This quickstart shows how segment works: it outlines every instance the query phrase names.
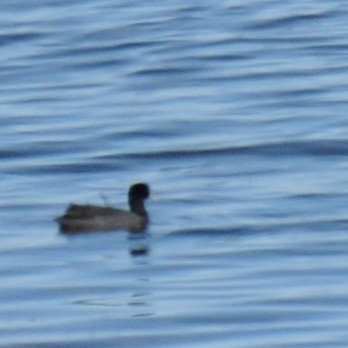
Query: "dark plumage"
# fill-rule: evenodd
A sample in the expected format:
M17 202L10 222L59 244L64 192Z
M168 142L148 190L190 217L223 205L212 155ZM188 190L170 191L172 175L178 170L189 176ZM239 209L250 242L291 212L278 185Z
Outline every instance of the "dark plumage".
M89 205L83 205L71 204L66 211L65 214L57 218L60 227L60 231L64 233L71 233L116 230L126 230L132 232L141 232L146 229L149 219L144 204L144 200L148 198L150 194L150 191L148 185L143 183L139 183L131 186L128 193L128 200L130 208L130 211L123 210L110 207L104 207Z

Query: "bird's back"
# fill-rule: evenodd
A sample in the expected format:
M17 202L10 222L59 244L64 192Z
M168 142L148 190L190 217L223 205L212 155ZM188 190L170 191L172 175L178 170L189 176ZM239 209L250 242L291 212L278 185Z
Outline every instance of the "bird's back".
M88 205L83 205L71 204L66 211L65 214L58 218L57 220L60 225L60 230L65 233L70 233L98 231L117 230L121 229L136 232L141 232L146 228L147 222L147 218L127 211L110 207L104 207Z

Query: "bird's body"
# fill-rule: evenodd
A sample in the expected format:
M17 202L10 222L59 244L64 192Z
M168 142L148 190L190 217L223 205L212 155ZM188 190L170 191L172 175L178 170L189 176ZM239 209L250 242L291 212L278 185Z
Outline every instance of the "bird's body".
M145 184L136 184L130 187L128 197L129 199L130 211L123 210L111 207L105 207L89 205L85 205L71 204L66 211L64 215L58 217L57 222L59 223L61 232L66 233L91 232L117 230L126 230L130 232L141 232L146 229L148 222L148 215L145 209L144 200L149 197L149 187Z

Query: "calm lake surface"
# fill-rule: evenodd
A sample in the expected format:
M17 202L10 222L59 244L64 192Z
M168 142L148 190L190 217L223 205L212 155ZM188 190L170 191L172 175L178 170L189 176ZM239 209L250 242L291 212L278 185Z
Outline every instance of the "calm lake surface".
M0 61L0 346L9 348L30 347L99 347L174 347L269 348L348 347L348 3L342 0L274 1L259 0L235 1L103 1L10 0L1 2ZM127 208L127 187L137 181L149 182L156 199L148 202L151 224L145 235L135 237L121 232L66 236L59 234L54 218L62 213L70 202L106 204Z

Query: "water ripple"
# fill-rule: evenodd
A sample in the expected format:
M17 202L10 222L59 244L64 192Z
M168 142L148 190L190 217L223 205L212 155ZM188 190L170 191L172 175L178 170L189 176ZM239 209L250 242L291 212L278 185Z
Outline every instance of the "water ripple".
M238 4L188 1L185 5L166 1L76 1L72 3L38 0L30 4L17 1L0 4L3 17L1 68L0 229L1 233L0 274L0 321L1 345L8 347L205 347L345 347L347 322L347 205L347 158L348 152L346 112L347 70L347 12L342 2L306 1L281 2L252 0ZM54 220L70 202L104 204L106 195L114 206L127 208L127 187L137 181L148 181L159 200L146 202L151 220L147 235L134 238L123 231L66 237L60 234Z

